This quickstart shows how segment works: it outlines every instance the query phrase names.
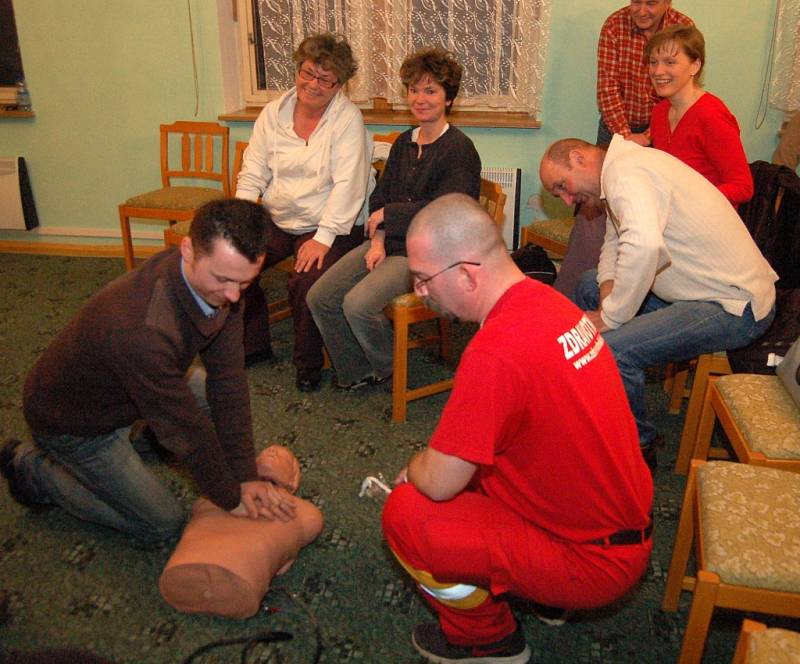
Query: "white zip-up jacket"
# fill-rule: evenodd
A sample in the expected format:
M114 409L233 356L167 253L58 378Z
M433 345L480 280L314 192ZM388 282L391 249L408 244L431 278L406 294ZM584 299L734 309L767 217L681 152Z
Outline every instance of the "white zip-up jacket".
M614 330L634 317L649 291L665 301L709 301L719 303L726 312L740 317L749 302L755 319L759 321L769 313L775 301L774 283L779 278L759 250L736 211L723 194L702 175L676 158L657 149L644 148L615 134L605 157L601 173L601 195L608 207L606 232L598 267L598 283L613 279L613 291L603 300L602 317L605 324Z
M336 236L349 234L354 223L362 226L367 216L366 198L371 168L371 141L365 129L361 111L340 91L334 96L307 142L298 136L293 130L293 113L297 101L296 90L292 88L278 99L265 106L256 121L237 181L236 197L253 201L261 197L275 224L285 232L295 235L316 231L314 239L330 248Z

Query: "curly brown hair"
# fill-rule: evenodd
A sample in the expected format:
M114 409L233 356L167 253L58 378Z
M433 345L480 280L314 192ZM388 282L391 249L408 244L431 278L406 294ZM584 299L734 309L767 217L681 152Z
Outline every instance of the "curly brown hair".
M293 54L293 59L298 72L303 63L310 60L324 69L335 73L339 84L345 84L357 71L358 65L354 57L350 46L342 35L330 33L319 33L305 38L299 45Z
M402 64L400 70L400 78L406 89L412 84L419 82L425 75L429 75L444 88L446 101L452 102L458 93L463 72L463 68L456 60L453 53L438 47L427 47L419 50L407 57ZM447 105L446 112L450 113L451 105Z

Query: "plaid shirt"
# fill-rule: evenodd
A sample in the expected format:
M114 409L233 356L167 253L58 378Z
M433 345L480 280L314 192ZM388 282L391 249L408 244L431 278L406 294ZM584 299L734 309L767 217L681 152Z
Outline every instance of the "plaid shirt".
M648 38L634 23L630 14L630 7L626 6L613 13L605 22L600 33L598 49L597 104L603 120L612 133L618 133L626 136L631 133L631 125L649 125L652 108L659 99L654 90L648 74L648 67L643 55ZM693 20L669 7L664 15L658 30L677 24L693 25Z

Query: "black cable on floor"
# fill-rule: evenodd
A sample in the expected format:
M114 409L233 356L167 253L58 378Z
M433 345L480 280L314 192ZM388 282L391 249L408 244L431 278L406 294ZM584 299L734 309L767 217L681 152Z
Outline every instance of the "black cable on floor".
M265 643L287 641L293 639L293 634L281 631L272 631L260 636L229 639L223 639L212 642L198 648L188 657L183 662L183 664L190 664L198 657L210 651L221 647L244 644L241 657L241 664L246 664L246 658L253 646L261 643Z
M281 631L272 631L263 635L251 637L243 637L232 639L223 639L211 642L197 649L181 663L190 664L197 658L210 651L221 647L244 644L240 658L240 663L245 664L248 656L256 645L264 643L287 641L295 638L292 633ZM323 648L323 643L321 627L313 613L296 595L281 587L271 589L270 592L280 592L284 594L304 612L314 628L316 640L316 646L312 664L319 664Z

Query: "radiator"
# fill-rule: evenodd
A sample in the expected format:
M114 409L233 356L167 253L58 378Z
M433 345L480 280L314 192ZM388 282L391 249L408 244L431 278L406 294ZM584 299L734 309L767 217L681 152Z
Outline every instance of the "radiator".
M24 158L20 157L0 157L0 229L29 230L38 226L38 220Z
M481 169L481 177L490 181L500 184L507 197L504 210L504 220L502 233L509 252L517 249L519 245L519 217L520 195L521 169L517 168L494 167Z

